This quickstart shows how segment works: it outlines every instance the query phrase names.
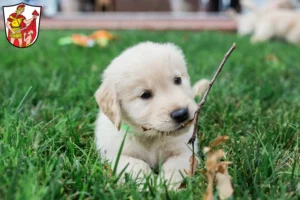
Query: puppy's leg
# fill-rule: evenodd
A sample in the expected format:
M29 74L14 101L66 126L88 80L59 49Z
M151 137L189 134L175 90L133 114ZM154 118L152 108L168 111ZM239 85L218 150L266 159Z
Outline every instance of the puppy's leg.
M187 153L189 154L182 154L175 156L171 157L163 164L162 168L163 178L168 181L167 182L169 186L169 189L178 189L183 180L186 175L185 171L189 171L189 159L191 155L191 152Z
M290 32L287 36L286 39L289 43L296 44L300 44L300 26L299 28L295 28L292 30Z
M210 82L208 79L202 79L200 80L194 84L193 89L193 91L194 97L198 97L197 96L201 97L206 90Z
M145 176L150 174L151 173L151 169L147 163L139 159L136 159L136 158L124 155L121 155L118 163L117 170L117 174L119 174L125 169L124 173L122 175L121 182L119 183L123 183L124 181L124 175L125 173L129 173L133 179L137 181L137 182L141 182L143 181ZM116 163L113 163L113 167L115 164ZM126 170L125 168L126 166Z
M262 22L258 24L255 29L254 34L251 38L251 43L256 43L266 41L272 38L274 35L275 34L273 28L272 30L272 25L268 22Z

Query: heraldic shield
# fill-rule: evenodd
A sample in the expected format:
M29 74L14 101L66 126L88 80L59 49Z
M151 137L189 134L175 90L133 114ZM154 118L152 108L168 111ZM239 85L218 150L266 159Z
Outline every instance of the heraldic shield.
M3 10L5 30L6 36L9 43L16 47L23 48L29 47L34 44L37 40L39 32L40 24L41 10L42 6L34 6L23 3L18 4L9 6L3 6Z

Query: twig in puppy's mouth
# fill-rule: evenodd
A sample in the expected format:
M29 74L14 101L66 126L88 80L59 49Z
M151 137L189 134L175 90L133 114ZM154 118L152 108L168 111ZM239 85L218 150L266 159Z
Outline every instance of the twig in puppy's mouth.
M147 131L148 131L152 129L151 125L144 124L144 125L141 126L141 127L144 132Z
M189 139L188 144L192 144L193 156L193 158L195 157L194 152L194 143L196 139L197 131L197 124L200 112L202 108L206 101L206 99L217 77L218 76L227 60L236 47L236 46L235 42L232 46L224 56L224 57L216 72L213 77L208 86L199 104L194 116L194 127L192 137ZM193 162L191 166L194 168L194 164ZM191 169L192 172L194 172L194 169ZM192 161L194 162L194 158Z
M145 132L151 130L157 131L157 132L161 133L170 132L177 131L183 128L184 128L193 122L194 118L191 119L185 122L180 124L176 127L173 129L168 131L164 131L158 130L152 127L151 125L147 124L142 125L141 127L144 133Z

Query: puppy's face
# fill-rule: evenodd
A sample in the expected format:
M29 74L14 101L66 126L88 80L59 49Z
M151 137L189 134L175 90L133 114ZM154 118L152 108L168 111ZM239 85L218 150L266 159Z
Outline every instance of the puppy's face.
M104 73L104 79L101 87L96 93L96 97L99 104L100 108L111 120L114 123L119 127L122 120L127 123L133 126L145 127L153 130L156 132L165 132L170 133L177 132L181 132L181 124L193 118L197 106L193 99L193 95L183 55L181 51L175 46L171 44L158 44L147 42L149 43L142 43L127 50L114 60Z

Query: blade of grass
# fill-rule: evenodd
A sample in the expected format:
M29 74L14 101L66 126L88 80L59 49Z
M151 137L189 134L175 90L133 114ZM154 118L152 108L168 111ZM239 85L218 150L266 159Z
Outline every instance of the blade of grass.
M121 155L124 145L126 137L128 132L128 127L127 129L124 136L119 149L115 164L114 166L112 175L115 176L116 174L118 165Z
M32 88L32 87L31 85L23 97L16 110L16 113L19 113L20 109L20 108L22 105L24 101L28 95Z

